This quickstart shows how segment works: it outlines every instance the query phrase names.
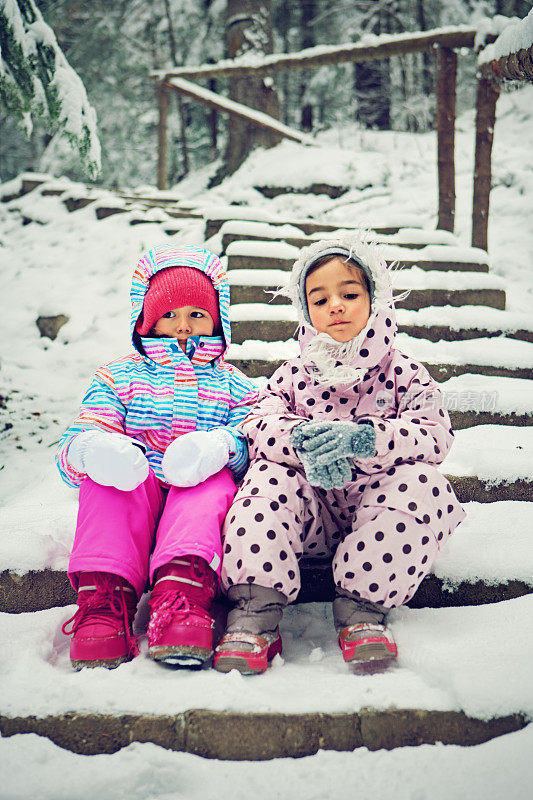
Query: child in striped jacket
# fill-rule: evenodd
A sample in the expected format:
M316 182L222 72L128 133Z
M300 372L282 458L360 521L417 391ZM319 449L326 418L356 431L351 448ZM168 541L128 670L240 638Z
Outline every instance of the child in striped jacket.
M77 526L67 573L78 594L78 610L65 626L72 622L70 657L74 668L101 666L112 668L139 653L131 625L139 599L148 582L152 587L148 633L149 655L154 659L179 666L198 667L213 654L213 624L209 609L217 587L221 561L221 527L248 460L246 441L238 427L257 398L257 389L243 373L223 360L230 342L229 289L226 273L218 257L202 248L160 245L143 254L134 272L131 291L133 352L98 369L85 396L78 417L61 438L56 458L62 478L71 486L80 487Z

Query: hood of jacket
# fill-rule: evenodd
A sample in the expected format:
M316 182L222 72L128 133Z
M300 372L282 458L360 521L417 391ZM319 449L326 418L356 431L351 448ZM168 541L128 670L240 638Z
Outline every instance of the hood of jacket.
M212 282L217 295L223 336L222 355L223 358L231 342L231 333L229 315L230 291L226 272L218 256L205 249L194 246L163 244L158 245L147 251L141 256L133 272L130 296L131 302L131 310L130 329L133 345L137 351L144 355L141 338L135 330L135 326L143 308L144 299L152 276L162 269L178 266L194 267L204 273ZM202 339L211 338L203 336Z
M376 243L368 231L362 230L348 237L319 240L302 250L292 269L289 284L279 292L289 297L297 310L300 324L298 336L303 362L309 370L315 373L314 377L319 384L334 385L359 384L366 373L381 362L394 346L397 327L394 306L395 299L392 292L391 269L387 264L383 255L383 247ZM300 291L302 273L310 261L320 257L322 253L336 247L346 248L355 258L366 266L372 277L374 288L369 319L362 331L353 339L346 343L339 343L326 333L318 333L315 328L306 321Z

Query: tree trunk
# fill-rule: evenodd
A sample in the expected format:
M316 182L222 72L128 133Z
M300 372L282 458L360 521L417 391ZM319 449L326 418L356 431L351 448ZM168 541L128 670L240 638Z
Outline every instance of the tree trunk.
M168 91L159 83L157 90L159 116L158 129L158 170L157 183L158 189L163 190L167 189L167 122L169 99Z
M456 104L456 88L457 54L452 50L443 47L438 50L438 68L436 110L436 121L438 152L437 157L438 163L439 207L437 228L453 232L454 228L455 204L455 172L454 151Z
M189 159L187 137L187 121L185 109L182 96L178 94L178 108L180 120L180 136L182 155L182 170L179 179L181 179L187 175L189 171ZM176 46L172 16L169 0L165 0L165 11L167 19L169 47L172 62L176 67L178 64Z
M282 42L282 53L290 53L290 33L292 22L292 8L289 0L282 0L278 5L274 22L274 26L281 38ZM290 93L290 70L282 70L278 84L281 94L281 118L284 124L289 125Z
M267 54L272 52L272 30L270 14L270 0L228 0L226 14L226 39L227 57L232 58L247 53ZM224 172L231 175L239 167L254 148L259 146L272 147L280 141L280 137L232 116L228 122L228 136L224 160ZM270 78L264 78L246 77L230 77L229 82L229 93L230 99L261 111L279 119L279 106L276 93Z
M354 79L357 104L356 119L367 128L375 128L381 130L390 129L390 64L388 59L382 59L356 63L354 69ZM381 11L377 9L372 24L367 31L378 35L389 28L389 20L387 15L384 26L381 16Z
M218 115L216 109L209 109L209 119L208 121L210 136L211 155L213 160L217 157L218 147ZM204 41L205 50L209 50L210 40L213 34L213 21L210 12L212 0L203 0L203 11L207 20L207 24ZM213 92L217 93L217 82L215 78L209 78L208 83L208 89ZM206 63L215 63L215 59L211 57L206 59Z
M312 47L316 44L314 30L312 23L315 15L315 0L302 0L301 5L301 49ZM310 102L304 102L303 103L309 79L309 72L303 71L301 77L299 95L301 129L305 131L311 131L313 126L313 108Z
M422 86L423 92L428 98L433 92L433 80L432 61L430 53L424 52L422 55L423 68L422 66ZM418 31L427 30L424 4L424 0L417 0L417 11Z

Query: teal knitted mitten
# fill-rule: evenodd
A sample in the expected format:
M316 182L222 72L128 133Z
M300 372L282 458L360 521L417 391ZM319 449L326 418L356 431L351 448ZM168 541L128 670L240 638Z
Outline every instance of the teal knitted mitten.
M293 446L305 452L308 457L312 456L313 464L317 467L335 462L341 458L368 458L376 455L375 442L376 438L374 429L372 425L338 421L336 422L315 422L303 423L293 430L292 438Z
M318 486L326 490L334 488L342 488L352 477L352 466L349 459L344 457L336 459L329 459L328 463L317 463L314 452L308 452L298 446L298 443L303 440L297 431L303 426L300 425L291 432L291 442L304 468L307 479L311 485Z

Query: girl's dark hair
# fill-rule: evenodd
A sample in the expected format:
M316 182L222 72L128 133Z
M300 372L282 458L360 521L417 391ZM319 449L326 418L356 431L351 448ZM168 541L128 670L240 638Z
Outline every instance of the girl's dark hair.
M341 255L333 255L329 254L321 257L316 260L309 269L306 274L306 279L319 268L336 258L340 258L350 267L357 271L364 283L364 285L370 297L371 295L371 285L368 276L358 263L351 258L344 259Z

